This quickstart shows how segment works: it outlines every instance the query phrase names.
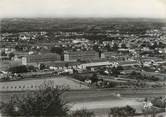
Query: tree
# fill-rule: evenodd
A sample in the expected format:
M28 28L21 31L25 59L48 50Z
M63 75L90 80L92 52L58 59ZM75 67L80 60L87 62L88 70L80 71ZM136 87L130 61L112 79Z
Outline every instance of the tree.
M152 104L157 107L160 108L165 108L166 106L166 98L162 97L155 97L155 98L151 100Z
M69 63L65 63L65 67L69 67Z
M121 71L124 70L123 66L119 66L118 65L117 70Z
M93 47L93 51L94 50L97 52L101 51L100 50L98 45L94 45Z
M11 67L7 70L10 72L15 73L23 73L28 72L28 70L26 66L24 65L20 65L20 66Z
M127 107L117 107L111 108L108 114L109 117L133 117L135 114L136 110L133 108L129 106L125 106Z
M114 67L111 69L112 73L113 76L118 76L120 74L120 70L115 67Z
M1 53L1 56L7 56L7 55L3 50Z
M112 49L114 50L112 51L117 51L118 49L119 48L117 43L114 43Z
M17 51L23 51L23 46L21 45L16 45L15 48Z
M125 43L122 43L121 48L122 48L126 49L127 47Z
M90 79L91 79L92 83L99 81L98 80L97 74L95 72Z
M9 57L10 59L14 57L16 55L13 53L9 53Z
M61 47L52 47L50 51L53 53L62 54L63 52L63 48Z
M83 110L78 110L72 113L71 116L72 117L94 117L95 116L94 112L91 112L85 109L81 109Z
M31 65L29 66L27 66L28 71L33 72L37 71L37 68Z
M46 65L41 63L39 66L39 69L42 70L46 69L47 68Z
M107 51L112 51L112 49L110 45L108 44L104 47L106 47Z
M34 92L29 92L22 96L14 95L16 96L11 97L10 101L6 103L2 103L0 108L3 115L10 116L27 116L25 117L34 116L41 116L39 117L53 116L62 117L67 116L67 112L69 111L67 104L67 103L62 100L61 97L65 90L66 89L62 89L54 88L51 80L50 82L42 84L38 90Z

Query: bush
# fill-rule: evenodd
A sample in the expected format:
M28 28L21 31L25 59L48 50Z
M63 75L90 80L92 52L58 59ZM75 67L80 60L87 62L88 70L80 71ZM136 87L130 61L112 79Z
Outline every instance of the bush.
M35 66L31 66L19 65L21 66L17 66L11 67L7 70L12 73L25 73L31 71L36 71L37 68L33 67Z
M94 112L91 112L85 109L81 109L83 110L78 110L72 113L71 116L72 117L95 117L95 116Z
M93 82L91 83L94 83L98 81L98 77L96 73L95 72L92 76L91 78L90 76L90 80Z
M153 105L159 108L165 108L166 106L166 99L163 97L156 97L151 100L151 101Z
M28 71L32 72L36 72L37 70L37 68L33 66L27 66Z
M6 103L2 103L0 108L2 115L11 116L28 116L26 117L33 116L55 116L62 117L67 116L68 108L68 107L65 102L61 100L61 96L64 92L65 90L63 89L53 88L53 85L49 86L48 84L44 83L40 88L38 91L26 93L25 95L20 97L21 96L16 95L11 97L10 101Z
M129 76L127 77L132 78L139 80L153 81L159 81L160 79L158 77L145 75L146 74L142 74L139 72L132 71L129 75Z
M136 110L133 108L129 106L125 106L127 107L117 107L111 108L109 113L108 114L109 117L133 117L135 114Z
M63 48L61 47L52 47L50 51L53 53L62 54L63 52Z
M21 65L21 66L10 67L8 70L9 72L16 73L23 73L28 72L28 70L26 66L25 65Z
M121 66L119 66L118 65L117 70L121 71L125 69Z
M111 70L112 74L111 75L118 77L116 76L120 75L120 71L124 70L122 69L124 68L120 66L118 67L113 67Z

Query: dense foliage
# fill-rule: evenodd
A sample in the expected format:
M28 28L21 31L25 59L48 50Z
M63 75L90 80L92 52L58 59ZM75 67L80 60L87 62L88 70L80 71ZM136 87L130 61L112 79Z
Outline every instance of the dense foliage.
M17 66L11 67L7 70L12 73L24 73L32 71L36 71L36 68L34 66L30 66L20 65L21 66Z
M152 98L152 103L155 107L162 108L166 108L166 98L162 97L157 97L153 99Z
M133 108L129 106L125 106L127 107L117 107L111 108L109 113L109 117L133 117L135 114L136 110Z
M71 116L72 117L95 117L95 116L94 112L89 111L85 109L81 109L83 110L78 110L72 113Z
M136 72L134 71L130 73L128 77L131 78L137 79L138 80L142 80L153 81L157 81L161 80L157 77L153 76L144 75L139 72Z
M62 117L66 116L68 111L68 107L64 101L62 101L61 97L65 90L63 89L61 90L57 88L52 88L54 87L50 86L44 84L44 85L41 86L39 90L34 92L28 93L23 96L19 97L18 95L11 97L10 101L6 103L2 103L0 109L2 114L8 116L28 116L26 117L33 116L55 116Z

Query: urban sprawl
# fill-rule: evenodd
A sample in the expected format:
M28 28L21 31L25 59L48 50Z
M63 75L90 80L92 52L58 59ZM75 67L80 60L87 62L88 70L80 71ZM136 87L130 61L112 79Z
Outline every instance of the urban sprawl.
M67 87L68 89L75 90L109 89L118 94L117 97L124 93L121 89L126 89L125 91L133 89L142 89L146 91L148 89L161 89L166 88L166 26L164 22L150 21L133 21L129 22L125 21L93 20L92 21L86 20L77 21L70 19L69 21L65 20L59 21L47 21L47 19L39 20L26 23L22 20L2 20L0 40L0 91L10 91L37 90L44 79L45 80L53 80L55 87Z

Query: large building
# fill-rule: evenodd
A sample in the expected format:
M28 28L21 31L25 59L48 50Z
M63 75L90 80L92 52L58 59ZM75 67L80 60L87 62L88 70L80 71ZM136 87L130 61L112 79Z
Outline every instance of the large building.
M97 62L89 63L85 63L80 65L80 68L84 69L87 68L92 68L104 66L110 66L111 67L115 65L116 64L108 61L104 61L102 62Z
M99 53L94 51L71 51L67 52L64 52L63 58L64 56L64 61L77 61L78 60L85 61L98 60L99 58Z
M22 64L25 65L32 65L37 66L41 64L42 63L49 62L60 61L61 60L61 56L59 54L53 53L46 53L48 54L34 55L30 55L23 57L22 58Z
M101 52L100 57L102 59L113 61L124 61L129 59L130 58L128 53L126 54L127 53L122 53L118 52L120 53L110 52Z

